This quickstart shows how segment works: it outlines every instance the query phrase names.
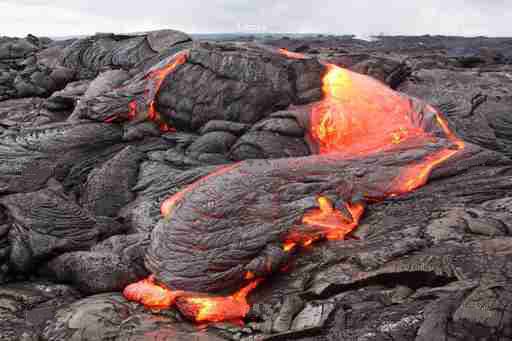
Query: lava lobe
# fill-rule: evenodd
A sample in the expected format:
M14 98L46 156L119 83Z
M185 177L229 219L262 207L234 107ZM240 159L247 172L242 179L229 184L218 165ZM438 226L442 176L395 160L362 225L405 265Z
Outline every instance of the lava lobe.
M154 275L153 279L137 284L145 294L131 292L134 287L127 287L127 297L154 307L161 307L161 302L152 303L151 289L166 307L175 302L184 314L197 321L213 321L242 318L247 312L244 303L241 310L234 309L260 280L285 267L301 246L308 246L321 239L342 239L357 227L367 204L409 192L425 184L432 170L464 148L464 143L453 134L441 114L427 104L394 91L374 79L329 64L323 80L323 99L296 116L307 131L307 138L314 155L306 157L265 160L249 160L224 167L199 180L162 203L163 218L153 230L151 245L146 256L146 266ZM238 293L227 297L189 294L192 292L222 293L235 291L245 285ZM289 59L301 56L282 51Z

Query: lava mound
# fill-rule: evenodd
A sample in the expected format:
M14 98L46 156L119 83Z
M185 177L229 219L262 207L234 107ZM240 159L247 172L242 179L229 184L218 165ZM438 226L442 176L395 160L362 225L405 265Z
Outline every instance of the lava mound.
M364 209L365 202L379 200L409 192L425 184L432 170L464 148L464 143L455 137L440 114L427 104L396 92L377 81L332 65L327 65L323 83L323 99L308 105L290 107L287 119L293 119L303 130L304 138L308 143L310 156L261 160L249 160L219 168L171 197L162 204L163 218L153 230L151 245L146 256L146 265L158 281L173 289L212 292L239 288L246 279L267 276L286 266L298 245L308 245L319 239L340 239L356 227ZM166 82L173 82L175 88L181 88L181 78L170 76L164 81L158 99L167 91ZM188 68L184 64L174 69L172 75ZM293 55L292 61L303 61L299 56ZM289 58L289 54L281 52L281 58ZM230 87L220 89L229 92ZM281 148L276 144L273 149Z

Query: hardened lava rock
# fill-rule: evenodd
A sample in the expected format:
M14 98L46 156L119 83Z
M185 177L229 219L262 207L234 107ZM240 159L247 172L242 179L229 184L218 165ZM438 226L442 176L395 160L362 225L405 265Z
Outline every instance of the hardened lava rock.
M81 163L86 160L96 160L101 152L111 156L112 152L108 153L110 147L121 142L122 138L122 130L117 126L107 124L86 122L77 122L73 123L54 123L28 129L21 132L7 133L0 137L0 193L14 193L26 191L32 191L42 188L50 177L65 177L70 168Z
M321 99L321 78L325 68L315 59L290 59L276 50L252 44L222 44L200 43L189 50L186 62L178 67L165 78L157 95L157 110L176 127L188 129L197 129L211 120L225 120L243 123L254 123L265 116L280 109L284 109L291 104L302 104Z
M106 217L95 217L75 203L72 197L64 193L60 184L51 181L49 186L36 192L12 194L0 198L5 223L9 229L8 241L10 245L9 264L12 269L20 274L33 270L35 265L50 258L51 256L68 251L81 250L87 249L108 236L120 233L123 227L113 220Z
M147 33L138 35L129 35L99 34L89 37L77 40L63 50L60 57L60 65L75 71L78 79L88 79L96 77L102 70L113 69L123 69L128 70L132 69L146 61L172 48L176 45L187 42L191 40L189 36L182 32L171 30L163 30L159 31L151 31Z

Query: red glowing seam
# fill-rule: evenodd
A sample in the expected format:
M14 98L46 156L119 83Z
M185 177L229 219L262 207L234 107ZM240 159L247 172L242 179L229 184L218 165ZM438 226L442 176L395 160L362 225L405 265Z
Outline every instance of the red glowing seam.
M161 86L167 75L176 70L177 66L184 64L187 60L188 52L183 52L177 54L171 63L159 69L150 72L147 76L148 82L150 82L154 88L154 97L158 94ZM155 98L154 98L149 101L146 117L148 120L156 122L159 126L159 129L163 132L173 132L177 130L168 123L162 121L161 117L156 108ZM136 119L138 115L138 106L136 100L131 100L128 105L127 119L131 121ZM108 117L103 121L106 123L111 123L121 116L120 114L115 114ZM144 92L144 97L149 96L150 92L148 87Z

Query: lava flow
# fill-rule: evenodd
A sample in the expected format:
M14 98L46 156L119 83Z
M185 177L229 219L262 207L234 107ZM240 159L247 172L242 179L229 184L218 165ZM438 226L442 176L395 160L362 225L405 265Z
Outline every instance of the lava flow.
M153 275L145 279L129 285L124 289L123 294L127 299L143 304L143 305L152 309L168 309L175 303L177 296L183 294L183 291L172 291L156 283L154 276Z
M339 240L343 239L357 227L364 212L364 204L359 202L357 203L345 203L344 212L335 208L330 200L327 197L321 196L317 198L319 209L313 209L305 213L302 219L302 224L312 227L308 231L292 229L287 235L283 244L283 249L288 252L295 248L298 244L303 247L307 247L311 245L316 241L324 239L331 240Z
M312 107L310 115L310 125L309 134L318 147L319 154L335 154L341 158L356 158L394 149L399 145L409 140L422 138L426 142L434 139L433 134L425 130L418 121L411 100L374 79L331 64L326 64L327 72L323 79L323 99ZM319 209L314 209L305 213L302 220L302 224L314 227L306 232L292 230L286 238L282 248L287 252L299 245L308 246L318 239L342 239L357 227L365 209L362 203L347 203L345 209L348 215L334 208L328 198L321 196L318 199ZM392 197L412 191L424 185L433 169L453 156L464 148L464 142L456 137L441 114L428 105L427 109L435 113L435 121L442 129L446 137L456 148L445 148L429 156L421 162L405 167L390 185L387 196ZM280 53L292 59L300 59L302 55L281 49ZM365 198L375 201L383 198Z
M436 115L436 121L443 130L447 137L455 146L455 148L445 148L430 156L424 161L414 165L408 166L394 181L394 183L391 187L393 192L389 195L393 196L410 192L424 185L428 180L429 175L435 167L445 162L464 148L464 142L456 137L450 130L446 121L438 112Z
M318 145L320 154L337 152L343 154L343 157L360 157L391 149L406 140L413 137L423 137L426 133L412 121L410 100L374 79L364 75L358 74L331 64L326 65L328 71L323 80L323 87L324 99L313 107L310 118L311 122L310 134Z
M324 99L313 107L311 114L311 127L310 132L314 141L318 144L320 154L337 153L342 157L360 157L395 148L408 140L415 138L420 138L426 141L434 139L433 134L425 130L414 118L418 116L415 112L410 100L374 79L339 67L331 64L327 64L328 71L323 80ZM412 191L424 185L433 169L453 156L460 150L464 148L464 142L456 137L449 127L447 122L434 108L427 106L428 110L435 112L436 123L441 127L447 140L454 144L455 148L445 148L429 156L421 162L406 167L392 183L388 195L394 196Z
M422 113L416 112L411 100L376 80L330 64L326 64L327 72L323 79L323 87L324 99L313 106L310 115L309 135L321 154L327 154L342 158L359 158L396 148L408 141L423 141L427 143L439 138L421 124ZM211 296L180 291L173 291L159 284L152 278L130 285L123 291L126 297L152 308L163 309L175 304L186 317L197 322L215 322L227 320L235 320L243 318L250 309L245 297L261 282L252 272L246 272L245 278L250 284L231 296ZM298 228L292 227L283 240L282 249L288 253L298 247L306 247L321 239L334 240L343 239L357 227L365 209L363 200L374 201L384 199L366 197L344 203L341 207L332 203L327 196L318 195L318 208L305 212ZM433 169L453 156L464 148L464 143L452 133L443 117L428 105L425 109L435 114L435 122L444 134L444 138L453 144L430 155L420 162L404 167L388 187L385 197L392 197L412 191L424 185ZM172 213L187 192L191 191L207 179L235 169L240 164L234 164L220 169L201 179L164 201L161 207L162 215L168 219L172 219ZM167 69L153 76L158 88L164 77L187 57L183 56ZM302 55L283 50L279 50L282 54L295 59L303 58ZM154 103L149 108L154 111Z
M128 300L138 302L151 309L167 309L175 304L183 315L193 321L200 322L238 321L244 318L249 311L250 307L247 301L247 296L261 281L261 279L254 280L231 296L212 296L198 293L194 293L182 291L173 291L156 282L153 276L150 277L141 281L131 284L124 289L123 294Z
M168 75L174 71L180 65L184 64L187 60L187 53L185 52L176 54L172 63L170 63L162 68L153 71L148 74L147 78L151 80L153 84L152 86L153 92L149 91L151 99L149 102L148 115L148 119L153 121L160 122L160 128L163 129L175 131L175 129L164 123L161 117L156 108L156 104L155 99L158 92L163 82Z
M251 282L246 286L241 289L234 294L226 297L220 296L194 295L183 295L178 297L176 301L177 307L183 315L192 320L198 322L207 322L236 321L242 319L249 311L250 307L247 301L247 297L250 292L255 289L262 279L258 279Z

